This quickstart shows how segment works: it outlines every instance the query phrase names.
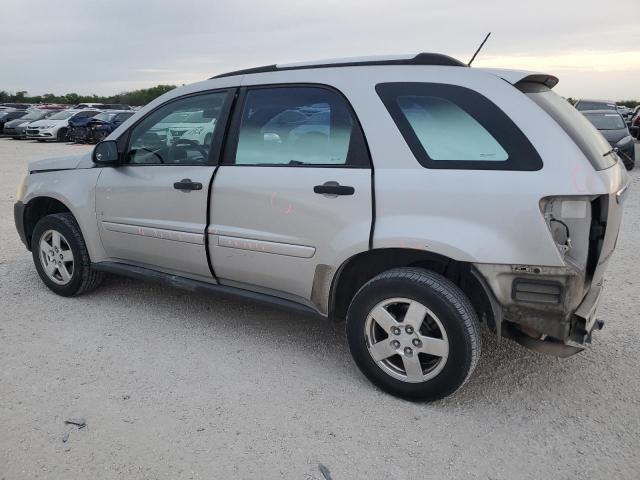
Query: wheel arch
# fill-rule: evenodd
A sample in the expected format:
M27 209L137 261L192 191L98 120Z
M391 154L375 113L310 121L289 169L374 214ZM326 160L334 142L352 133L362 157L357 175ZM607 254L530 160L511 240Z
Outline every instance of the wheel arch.
M27 241L27 246L30 251L31 238L36 225L40 219L48 215L56 213L69 213L73 214L70 208L64 203L58 199L47 196L38 196L31 199L26 203L23 215L25 237Z
M477 273L473 264L428 251L404 248L383 248L365 251L354 255L342 263L333 277L328 299L328 307L329 317L339 321L345 319L349 304L359 289L372 278L389 269L401 267L417 267L436 272L446 277L460 287L470 300L480 320L485 321L492 330L496 332L496 319L500 320L500 313L492 293L487 285Z

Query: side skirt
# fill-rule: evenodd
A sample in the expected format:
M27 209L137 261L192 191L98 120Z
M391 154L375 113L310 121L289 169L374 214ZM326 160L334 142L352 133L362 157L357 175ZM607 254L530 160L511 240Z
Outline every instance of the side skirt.
M125 276L136 279L150 281L200 294L217 295L269 305L306 315L325 319L320 313L308 306L289 300L270 295L224 285L208 283L137 266L114 262L99 262L91 265L95 270L107 273Z

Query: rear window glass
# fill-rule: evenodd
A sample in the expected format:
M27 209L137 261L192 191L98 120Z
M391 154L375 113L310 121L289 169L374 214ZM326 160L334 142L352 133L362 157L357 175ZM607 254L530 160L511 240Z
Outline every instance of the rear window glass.
M603 102L589 101L581 100L576 103L575 108L582 111L591 110L616 110L616 106L615 103Z
M584 115L577 110L567 101L543 85L532 83L522 83L517 86L522 91L556 121L561 128L567 133L588 159L596 170L603 170L616 164L618 158L615 154L604 155L611 150L609 143L587 119Z
M626 128L626 124L622 118L619 114L605 114L585 113L586 118L599 130L617 130Z
M509 170L532 171L542 169L542 160L525 135L505 113L486 97L470 89L454 85L427 83L387 83L377 85L376 90L418 162L427 168L490 170Z

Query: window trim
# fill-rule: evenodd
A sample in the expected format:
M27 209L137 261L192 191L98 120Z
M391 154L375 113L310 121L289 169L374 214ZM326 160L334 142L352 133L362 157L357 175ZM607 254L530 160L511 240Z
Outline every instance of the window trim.
M244 167L307 168L330 168L372 169L372 164L370 151L363 128L353 107L346 96L338 89L330 85L315 83L278 83L274 84L247 85L240 88L238 98L233 110L227 134L224 151L221 157L220 166ZM356 156L358 163L346 164L304 164L300 165L282 164L236 164L235 159L238 144L241 120L247 95L250 90L271 89L276 88L317 88L327 90L338 95L342 99L354 122L354 130L357 135L355 148L361 151L361 155Z
M238 89L237 87L226 87L224 88L205 90L191 93L173 98L157 106L148 112L133 124L117 139L118 145L122 159L120 166L136 167L163 166L202 166L206 167L217 166L220 160L222 153L222 149L228 124L227 121L230 115L233 102ZM141 163L139 164L128 162L127 155L130 150L131 135L133 130L141 123L159 110L173 103L189 98L216 93L226 93L227 95L223 104L220 116L216 123L221 125L221 128L215 128L208 159L206 163Z
M506 113L491 100L477 91L458 85L427 82L391 82L377 84L375 88L378 95L416 159L423 167L432 169L476 170L537 171L543 168L542 159L527 137ZM451 102L470 116L489 133L508 155L507 161L460 160L434 160L428 154L408 120L397 103L397 97L404 95L420 95L421 93Z

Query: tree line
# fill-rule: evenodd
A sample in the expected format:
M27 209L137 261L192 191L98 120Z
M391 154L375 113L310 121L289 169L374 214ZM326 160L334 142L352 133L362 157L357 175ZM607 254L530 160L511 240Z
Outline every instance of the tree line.
M146 104L163 94L175 88L175 85L158 85L153 87L149 88L120 93L112 96L86 95L81 95L73 92L62 95L56 95L52 93L47 93L42 95L30 96L27 91L19 91L11 93L0 89L0 103L25 103L34 104L43 103L66 104L72 105L80 103L108 103L125 104L135 106L141 106Z

